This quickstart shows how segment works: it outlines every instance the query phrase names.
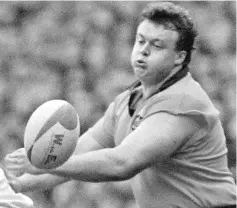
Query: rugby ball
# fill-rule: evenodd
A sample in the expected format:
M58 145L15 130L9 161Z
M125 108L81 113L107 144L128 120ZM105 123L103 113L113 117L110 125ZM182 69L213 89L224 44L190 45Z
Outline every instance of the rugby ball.
M44 103L37 108L30 117L27 123L24 134L24 147L26 151L28 158L32 165L38 168L43 169L48 169L55 168L63 164L71 156L75 149L80 132L80 124L79 117L76 111L72 105L68 102L64 100L51 100Z

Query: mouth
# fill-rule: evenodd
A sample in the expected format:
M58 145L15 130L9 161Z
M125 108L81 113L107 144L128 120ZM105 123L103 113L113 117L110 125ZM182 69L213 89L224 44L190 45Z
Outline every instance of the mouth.
M135 67L142 68L142 69L146 69L147 67L147 63L143 60L136 60L135 65Z

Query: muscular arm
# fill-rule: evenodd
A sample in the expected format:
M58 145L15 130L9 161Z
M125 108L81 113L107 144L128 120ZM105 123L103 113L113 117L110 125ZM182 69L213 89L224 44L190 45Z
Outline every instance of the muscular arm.
M63 177L49 174L35 175L28 174L26 173L19 177L18 178L13 185L15 188L17 192L24 192L33 190L38 189L47 189L52 188L69 180L71 179L68 177ZM91 151L99 150L100 149L104 147L99 144L99 143L90 136L90 134L84 134L79 138L76 149L75 150L74 155L78 155Z
M63 165L55 169L49 170L50 173L74 179L93 182L114 181L125 180L130 178L146 168L165 160L173 154L176 150L187 138L192 136L199 128L198 124L193 120L186 117L176 116L165 113L160 113L151 116L143 121L137 129L127 136L121 144L114 148L109 148L92 152L89 152L82 155L76 155L72 157Z

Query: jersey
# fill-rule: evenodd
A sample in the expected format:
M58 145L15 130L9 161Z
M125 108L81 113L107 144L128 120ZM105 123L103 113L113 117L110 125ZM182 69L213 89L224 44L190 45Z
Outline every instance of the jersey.
M20 193L15 193L13 189L10 186L1 165L0 166L0 207L7 208L33 208L33 201L28 197Z
M190 117L199 123L200 128L191 138L187 138L172 156L166 161L145 169L131 179L131 185L136 201L140 208L169 208L180 207L184 208L207 207L235 204L236 200L236 187L231 173L228 168L227 161L227 150L225 138L218 111L214 106L208 96L202 88L192 77L189 72L187 75L163 91L152 96L145 102L136 109L132 116L129 114L129 100L132 92L128 90L119 95L110 105L105 114L89 131L95 140L105 147L112 148L118 145L142 122L148 117L161 112L166 112L177 116L181 115ZM150 128L160 128L155 124ZM141 87L133 89L139 92ZM145 135L150 132L144 132Z

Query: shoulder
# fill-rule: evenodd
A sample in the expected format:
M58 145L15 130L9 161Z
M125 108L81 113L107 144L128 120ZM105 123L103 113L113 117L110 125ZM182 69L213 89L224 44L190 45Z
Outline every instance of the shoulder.
M204 90L202 88L191 76L192 75L188 75L184 80L164 91L163 92L152 97L147 105L147 110L151 112L165 110L170 111L174 113L187 113L192 111L192 112L196 111L197 112L203 112L216 113L217 110L215 108L211 100Z

